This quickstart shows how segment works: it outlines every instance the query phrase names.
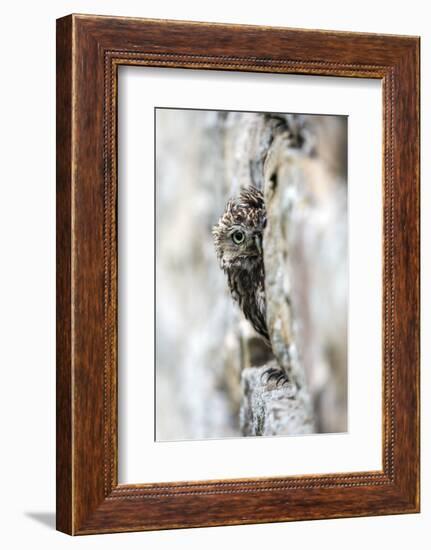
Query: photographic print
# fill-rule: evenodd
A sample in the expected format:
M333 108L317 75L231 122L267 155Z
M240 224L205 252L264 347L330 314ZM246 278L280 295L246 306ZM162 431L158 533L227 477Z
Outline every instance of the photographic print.
M155 366L156 392L156 441L169 441L250 436L273 436L345 432L347 428L347 305L348 285L347 160L347 116L155 108L156 153L155 204L156 303Z
M57 476L57 529L72 535L410 513L420 511L419 446L419 236L419 92L420 44L419 37L81 15L70 15L57 20Z

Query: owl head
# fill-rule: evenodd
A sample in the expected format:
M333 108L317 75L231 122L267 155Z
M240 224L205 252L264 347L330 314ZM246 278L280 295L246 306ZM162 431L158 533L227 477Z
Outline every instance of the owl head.
M266 223L266 213L263 195L257 188L250 186L240 192L239 196L228 201L226 208L218 223L213 229L213 234L215 246L220 265L224 270L234 267L252 268L256 261L262 261L262 243L263 233Z

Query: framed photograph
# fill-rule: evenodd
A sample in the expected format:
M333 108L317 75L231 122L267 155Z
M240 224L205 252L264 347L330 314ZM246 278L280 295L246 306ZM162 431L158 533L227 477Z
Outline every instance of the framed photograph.
M57 529L71 535L419 512L419 37L77 15L57 20Z

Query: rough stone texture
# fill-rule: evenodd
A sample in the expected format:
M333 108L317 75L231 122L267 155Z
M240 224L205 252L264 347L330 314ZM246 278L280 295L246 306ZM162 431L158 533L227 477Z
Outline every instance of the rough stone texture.
M286 265L290 256L288 248L289 223L291 212L296 206L296 197L293 191L296 185L296 180L301 178L302 172L298 167L299 157L308 153L306 137L301 134L303 129L288 119L277 121L269 120L265 127L272 137L268 141L264 132L262 142L267 145L261 169L261 178L260 185L264 192L268 221L264 236L265 290L267 305L267 323L275 358L260 369L246 369L242 374L243 392L243 402L241 410L241 425L244 435L289 435L315 432L312 403L307 385L304 367L298 355L293 323L290 275ZM275 381L264 373L271 366L280 368L287 373L289 382L274 387Z
M310 434L314 432L314 421L309 393L303 390L299 390L294 383L288 383L278 387L274 381L266 382L267 376L266 372L269 367L278 367L278 361L274 360L261 367L245 368L242 373L242 385L244 392L243 402L240 413L240 421L243 434L249 436L262 436Z
M271 435L345 431L347 400L347 237L346 120L340 117L324 117L170 110L160 110L157 115L157 233L157 334L156 437L161 440L212 438L245 435ZM267 315L274 356L239 311L229 295L225 279L217 264L210 230L222 212L228 198L237 194L240 188L252 184L264 191L268 214L268 224L264 240L264 255L266 274ZM289 373L289 384L277 387L263 375L266 368L276 365Z
M295 434L319 431L344 431L346 427L347 347L347 193L346 182L333 170L345 171L342 143L337 147L331 145L332 150L341 151L338 163L333 152L329 157L332 163L322 161L324 147L321 142L327 133L335 140L334 132L325 132L319 117L286 117L286 124L272 128L272 138L266 152L263 167L263 185L268 221L264 237L264 256L266 276L267 321L277 365L287 372L291 384L283 389L272 389L264 383L264 379L248 369L242 375L244 394L242 409L242 430L248 435ZM322 155L316 153L320 138ZM309 393L314 397L314 407ZM329 125L334 121L326 119Z

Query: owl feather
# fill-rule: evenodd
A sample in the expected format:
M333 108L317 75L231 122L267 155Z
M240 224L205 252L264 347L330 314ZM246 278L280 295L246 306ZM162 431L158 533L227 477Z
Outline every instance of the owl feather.
M233 298L256 331L270 344L266 320L265 275L262 244L263 240L263 234L266 224L266 212L264 198L260 190L251 186L241 190L239 196L231 199L227 202L225 210L218 223L213 229L214 242L220 266L227 275L228 286Z

